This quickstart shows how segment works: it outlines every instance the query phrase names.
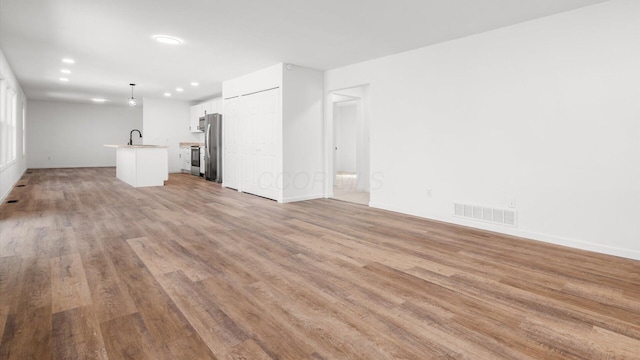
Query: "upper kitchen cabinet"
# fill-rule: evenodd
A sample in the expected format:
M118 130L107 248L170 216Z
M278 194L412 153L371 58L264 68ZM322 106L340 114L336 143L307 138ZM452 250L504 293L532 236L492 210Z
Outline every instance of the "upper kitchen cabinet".
M320 71L292 65L279 64L263 70L224 82L223 93L225 116L223 120L224 170L223 186L283 202L290 202L322 197L323 184L322 129L323 75Z
M198 131L199 120L201 109L201 104L197 104L199 105L195 105L191 106L190 111L190 121L189 130L192 132L203 132L199 130Z
M218 113L222 114L223 110L222 103L223 103L222 98L217 98L195 105L191 106L190 113L190 125L189 130L192 132L203 132L198 130L199 118L204 116L207 114Z
M223 104L222 97L211 100L209 103L209 108L207 114L212 113L216 113L223 114Z

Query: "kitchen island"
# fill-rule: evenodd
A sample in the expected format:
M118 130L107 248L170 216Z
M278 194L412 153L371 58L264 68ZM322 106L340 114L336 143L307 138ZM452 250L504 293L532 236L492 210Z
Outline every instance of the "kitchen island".
M164 181L168 180L168 153L167 146L151 145L103 145L106 147L116 148L116 177L121 180L134 187L164 186Z

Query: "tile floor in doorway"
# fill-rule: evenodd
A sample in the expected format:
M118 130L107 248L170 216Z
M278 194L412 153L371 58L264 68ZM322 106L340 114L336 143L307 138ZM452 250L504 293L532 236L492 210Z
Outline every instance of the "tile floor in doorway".
M357 191L357 175L354 173L339 172L336 176L334 184L334 194L333 199L354 203L362 204L368 206L370 198L369 192Z

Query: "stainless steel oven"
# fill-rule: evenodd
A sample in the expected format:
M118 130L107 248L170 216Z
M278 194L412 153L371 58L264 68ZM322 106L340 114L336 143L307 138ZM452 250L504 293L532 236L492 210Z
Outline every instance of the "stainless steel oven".
M191 174L193 175L200 176L200 147L198 146L192 146L191 149Z

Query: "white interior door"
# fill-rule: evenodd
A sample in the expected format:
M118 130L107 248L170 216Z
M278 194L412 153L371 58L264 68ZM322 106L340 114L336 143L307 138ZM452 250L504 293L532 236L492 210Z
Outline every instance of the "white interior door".
M241 150L241 174L240 191L257 194L256 167L256 155L257 151L256 128L258 116L259 104L259 97L255 94L240 97L240 108L239 112L240 118Z
M240 138L239 127L240 123L239 112L239 98L224 99L224 113L223 117L224 137L223 180L223 186L240 190L240 165L241 161L240 154Z
M279 111L279 89L273 89L256 94L259 98L259 116L256 126L256 140L257 144L256 165L257 182L259 190L258 195L273 199L278 199L278 188L277 183L278 179L281 175L279 169L279 140L281 131Z
M279 166L279 146L280 142L279 89L265 91L240 97L240 132L242 141L241 152L241 173L240 190L246 192L272 199L278 199L278 179L280 175Z

